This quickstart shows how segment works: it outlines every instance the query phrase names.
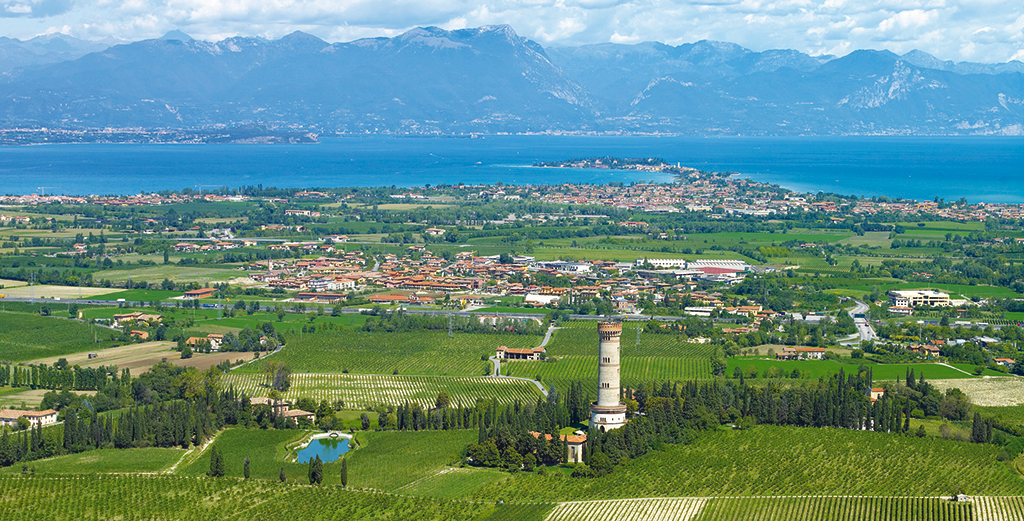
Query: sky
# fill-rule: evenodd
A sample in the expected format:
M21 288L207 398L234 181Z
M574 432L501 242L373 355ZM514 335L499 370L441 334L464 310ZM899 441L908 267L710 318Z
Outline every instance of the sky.
M447 30L507 23L523 36L546 46L568 46L606 42L625 43L656 40L673 46L705 39L732 42L757 51L782 48L794 49L814 55L829 54L841 56L858 49L885 49L901 54L918 48L945 60L993 63L1024 59L1024 0L768 0L439 0L0 0L0 35L22 39L50 33L63 33L91 41L109 38L133 41L156 37L176 28L198 39L214 41L233 36L261 36L275 39L299 29L331 42L378 36L394 36L416 26L439 26Z

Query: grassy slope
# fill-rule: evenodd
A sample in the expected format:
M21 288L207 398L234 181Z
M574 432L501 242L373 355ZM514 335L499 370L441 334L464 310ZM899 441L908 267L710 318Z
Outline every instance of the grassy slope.
M1 313L0 318L0 360L14 362L18 362L110 347L112 342L103 340L110 337L111 331L100 328L95 329L100 341L99 345L94 343L94 329L89 325L65 319L10 313Z
M99 449L61 457L46 459L28 463L31 467L35 467L37 475L46 476L65 474L93 474L142 472L153 473L162 471L170 467L183 456L185 450L170 448L144 448L140 449ZM5 474L21 473L21 465L16 465L3 470Z
M489 362L481 361L481 356L492 356L499 345L521 348L538 346L542 338L536 336L456 333L453 338L449 338L447 332L429 332L375 333L347 331L343 333L331 332L289 337L287 346L275 359L285 362L293 372L340 373L346 369L352 373L377 374L391 374L394 370L407 375L450 375L473 376L482 375ZM258 373L259 367L253 367L240 370Z
M1007 465L996 460L997 448L944 440L908 438L880 433L841 430L762 426L749 431L726 431L705 435L689 446L672 446L662 453L656 453L624 463L609 478L582 480L559 476L519 475L481 490L476 496L481 499L507 499L525 496L537 501L554 501L615 498L744 495L930 495L949 494L959 489L968 494L1017 495L1024 493L1024 481Z
M787 377L795 369L799 369L803 378L815 379L838 373L841 368L847 375L856 374L860 364L850 364L827 360L810 360L794 361L776 360L753 357L736 357L728 359L727 375L731 377L735 368L739 366L745 373L751 366L758 369L760 378L764 378L767 370L771 367L778 367ZM942 379L972 379L977 377L945 366L929 363L901 364L883 364L863 363L865 367L871 368L874 381L904 379L907 369L912 369L918 378L923 374L927 380ZM974 366L961 365L963 369L969 373L973 372ZM994 376L995 372L987 374Z

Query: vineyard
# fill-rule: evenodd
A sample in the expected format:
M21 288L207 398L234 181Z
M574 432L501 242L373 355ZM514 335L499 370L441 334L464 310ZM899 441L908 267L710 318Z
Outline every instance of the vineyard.
M109 330L70 320L12 313L3 313L0 317L0 361L9 362L19 362L105 348L114 344L109 339L113 333ZM94 344L94 338L98 338L100 342Z
M632 387L653 381L679 381L710 378L711 373L710 356L715 353L712 345L689 342L681 335L640 333L638 342L638 323L624 323L620 343L622 385ZM547 347L548 356L558 361L516 361L503 363L503 374L531 378L539 377L547 385L553 385L558 389L565 389L573 381L582 381L585 392L596 396L597 386L597 366L598 340L596 321L573 321L563 323L562 328L555 331Z
M502 511L493 505L446 500L406 497L346 490L333 486L308 487L253 480L131 476L95 476L87 479L79 477L46 478L42 477L20 477L0 478L0 520L44 519L55 521L79 521L83 519L116 519L126 521L175 520L186 521L231 520L315 520L358 519L406 521L446 519L458 520L481 519Z
M969 521L980 518L972 517L972 505L967 502L956 502L939 498L877 497L816 497L760 498L723 498L710 500L701 515L695 519L699 521L717 521L754 519L768 521L887 521L891 520L910 521Z
M1014 406L1024 404L1024 379L1012 376L996 377L969 379L943 380L930 380L931 384L937 388L944 391L949 388L957 388L964 392L974 404L981 406Z
M963 443L949 440L900 437L882 433L829 429L761 426L747 431L723 431L703 436L690 445L676 445L624 463L608 478L589 480L522 474L511 477L509 481L481 488L475 496L481 499L511 501L518 497L551 502L586 499L611 499L631 497L699 497L729 495L877 495L936 496L961 491L967 494L1002 495L1024 495L1024 482L1008 464L997 461L998 447Z
M362 408L380 405L398 405L406 402L417 403L424 407L433 407L439 392L448 392L453 404L474 404L478 398L493 399L502 404L535 402L541 395L536 386L527 381L511 379L486 377L397 376L389 375L324 374L299 373L291 375L291 387L284 395L284 399L293 400L304 397L318 401L325 400L331 403L341 399L348 408ZM232 372L223 376L223 383L252 396L265 396L269 390L264 384L264 376Z
M538 346L542 340L539 336L509 334L505 335L491 334L456 333L451 339L446 332L401 332L397 333L352 331L289 335L286 346L274 359L283 362L294 372L318 373L341 373L346 370L351 373L382 374L430 375L471 376L483 375L491 365L480 357L493 356L497 347L501 345L516 348L525 348ZM252 364L240 371L259 372L259 364Z
M354 488L365 488L407 494L406 488L416 488L418 495L431 496L447 496L452 493L441 488L453 482L435 481L436 486L418 485L425 479L452 468L445 466L461 460L466 445L477 440L476 430L456 430L452 431L388 432L367 432L356 435L360 446L348 456L350 486ZM337 480L336 472L329 470L327 480ZM495 474L485 470L484 474Z
M116 449L101 449L36 461L29 465L35 468L36 475L45 476L63 474L129 473L154 473L163 471L169 468L182 457L185 451L181 449L149 447L150 448ZM22 472L20 466L13 466L3 469L3 473L9 475Z
M666 498L662 499L637 499L571 502L561 503L551 512L546 521L574 521L586 519L596 521L688 521L696 518L701 512L707 502L707 498Z
M259 479L278 480L280 469L284 468L289 479L300 483L306 479L307 466L285 461L287 453L286 444L297 441L306 435L307 431L247 429L234 428L225 430L218 435L213 444L224 458L225 466L225 475L229 477L243 477L244 458L250 458L251 477ZM210 450L206 449L199 457L191 457L183 461L176 470L176 474L196 477L205 475L210 467Z

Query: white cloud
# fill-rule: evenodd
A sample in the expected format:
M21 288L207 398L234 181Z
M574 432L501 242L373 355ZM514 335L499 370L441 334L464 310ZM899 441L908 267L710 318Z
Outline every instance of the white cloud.
M135 40L154 37L176 28L202 39L217 39L227 35L278 37L300 29L333 42L378 36L393 36L414 27L432 25L452 29L506 23L519 33L546 45L574 45L602 42L631 43L652 39L673 45L705 39L733 42L755 50L790 48L810 53L845 54L859 48L883 48L901 52L917 48L943 59L1001 62L1020 55L1024 40L1024 5L1018 0L487 0L482 2L471 0L0 0L0 36L30 37L56 26L84 38L114 37Z

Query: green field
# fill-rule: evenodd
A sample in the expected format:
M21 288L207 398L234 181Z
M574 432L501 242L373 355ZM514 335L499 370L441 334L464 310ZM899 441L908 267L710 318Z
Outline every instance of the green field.
M78 476L51 478L36 476L0 478L0 520L43 519L57 521L80 521L84 519L105 519L127 521L174 520L189 521L229 520L294 521L298 519L327 520L346 519L400 521L465 520L502 519L505 507L461 501L420 498L345 490L335 486L310 487L231 478L208 479L204 478L127 476L82 478ZM521 521L541 521L543 512L539 511L530 517L515 518Z
M298 338L290 336L286 347L275 357L286 364L294 372L323 373L340 373L346 370L352 373L377 374L390 374L395 371L405 375L450 375L473 376L485 374L491 364L480 358L494 355L497 347L503 345L516 348L534 347L542 341L541 337L528 335L455 333L452 338L442 331L393 333L353 331L355 332L306 334ZM250 372L258 371L257 367L241 369Z
M0 361L19 362L105 348L114 345L109 339L113 333L109 330L71 320L14 313L1 313L0 318ZM94 338L98 338L100 343L94 343Z
M309 432L297 430L268 430L234 428L224 430L216 438L213 444L224 457L226 477L242 477L245 457L249 457L251 477L259 479L278 480L280 470L283 466L289 479L299 482L306 480L307 465L286 461L288 453L287 445L303 438ZM210 451L208 447L202 454L196 454L186 459L176 471L177 474L188 476L204 476L210 469Z
M638 325L634 323L624 323L620 341L622 385L635 387L639 384L654 381L677 381L711 378L711 368L709 358L714 352L712 344L701 344L690 342L683 335L640 333L638 342ZM553 384L559 389L566 389L571 381L580 380L588 393L596 396L598 361L598 338L596 321L575 321L562 323L562 329L556 330L547 346L548 361L515 361L502 363L502 374L507 375L534 378L539 376L547 385Z
M331 403L341 399L349 408L360 408L381 405L399 405L406 402L417 403L424 407L432 407L440 391L447 391L454 404L471 405L479 398L493 399L502 404L535 402L541 395L537 387L530 382L514 379L483 377L406 376L311 373L300 373L291 375L292 386L284 395L285 399L311 398L317 401L326 400ZM233 371L223 377L224 385L231 385L251 396L263 396L270 390L264 386L264 376L255 374L247 374Z
M136 449L99 449L76 454L31 462L27 464L35 468L35 474L42 476L48 476L66 474L150 473L156 473L167 470L185 454L184 450L172 448L151 448ZM20 465L4 469L5 474L21 473Z
M1008 288L978 285L936 284L916 282L908 282L895 284L876 284L882 292L894 289L901 290L928 289L935 289L950 294L951 298L968 298L976 296L980 298L1021 298L1021 295ZM871 292L872 285L860 285L858 286L850 286L845 289L863 292ZM841 293L842 289L836 291Z
M152 289L133 289L103 295L101 300L115 301L119 299L125 299L126 301L141 302L147 302L158 301L175 297L180 297L184 293L180 291L172 291Z
M731 378L734 370L737 366L749 377L749 368L757 368L758 378L764 378L769 368L776 367L788 378L794 369L799 369L802 379L815 379L836 374L842 369L847 375L856 374L861 363L845 363L829 360L803 360L795 361L777 360L754 357L735 357L727 359L728 367L726 375ZM864 366L871 369L874 381L904 379L907 369L912 369L917 377L924 375L926 380L943 379L969 379L976 378L973 374L973 366L963 367L969 374L941 365L928 363L902 364L879 364L864 362Z
M809 497L805 498L729 498L713 499L708 502L700 516L694 519L701 521L752 519L771 521L886 521L895 520L916 521L920 520L969 521L982 518L975 515L978 507L966 502L959 503L943 499L933 498L874 497L869 498ZM1007 519L1002 516L990 519Z
M747 431L720 431L703 435L691 445L676 445L621 464L609 478L586 480L553 475L519 474L482 489L474 496L482 500L511 500L516 497L528 497L536 501L558 501L639 497L696 497L782 495L925 496L948 495L960 490L969 495L1011 496L1024 494L1024 481L1009 465L995 460L1000 448L990 445L976 445L950 440L902 437L884 433L831 429L761 426Z
M357 435L359 446L348 458L350 487L406 493L401 491L424 479L453 468L446 466L462 459L466 445L476 442L478 432L471 430L404 432L364 432ZM452 495L448 492L421 485L415 491L419 493L439 493L443 495Z

